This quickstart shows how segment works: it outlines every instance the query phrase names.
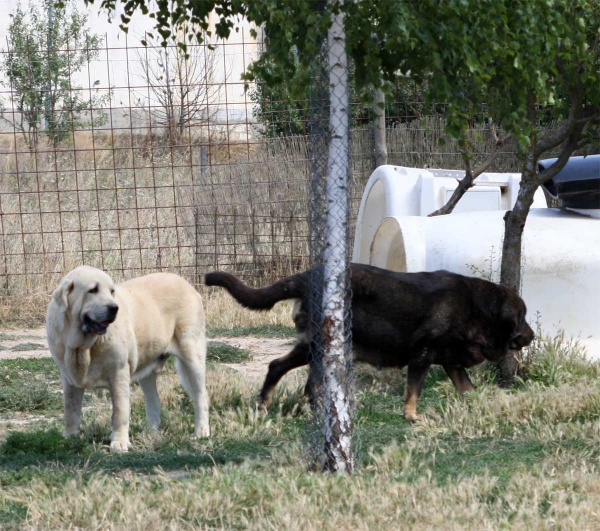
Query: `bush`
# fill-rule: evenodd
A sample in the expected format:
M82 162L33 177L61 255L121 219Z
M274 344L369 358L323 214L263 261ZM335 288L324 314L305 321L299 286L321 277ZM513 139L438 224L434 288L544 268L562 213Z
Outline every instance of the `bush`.
M519 363L518 376L521 381L527 381L536 382L547 387L554 387L564 384L571 384L581 380L593 378L600 378L600 363L589 359L586 355L584 348L577 339L566 340L562 331L552 337L544 334L538 321L535 341L527 348L522 350L518 358Z

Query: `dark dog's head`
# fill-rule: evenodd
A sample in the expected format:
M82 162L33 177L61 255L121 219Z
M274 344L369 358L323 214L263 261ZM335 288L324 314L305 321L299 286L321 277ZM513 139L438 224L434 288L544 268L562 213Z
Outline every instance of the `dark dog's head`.
M510 338L508 346L510 350L519 350L531 344L535 336L534 332L527 322L526 317L527 310L524 302L521 297L517 295L514 291L508 290L508 295L502 309L502 320L506 327Z
M535 336L533 331L526 320L527 309L523 300L514 290L500 286L503 292L504 298L499 310L499 314L495 326L494 334L495 339L496 353L500 357L506 355L509 350L519 350L531 344Z
M493 290L488 290L480 300L480 310L486 317L483 322L487 323L478 332L476 344L478 344L480 356L492 361L498 361L507 355L509 351L519 350L531 344L535 336L533 331L526 320L527 309L523 299L513 290L506 287L493 284Z

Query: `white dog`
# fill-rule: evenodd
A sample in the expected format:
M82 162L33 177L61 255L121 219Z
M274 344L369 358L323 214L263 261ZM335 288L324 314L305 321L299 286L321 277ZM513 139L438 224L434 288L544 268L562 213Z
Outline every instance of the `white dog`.
M194 402L195 414L195 437L209 437L208 398L205 386L206 341L204 312L201 297L190 284L177 275L165 273L152 274L115 285L107 274L93 267L81 266L67 274L53 294L47 310L46 323L48 341L51 353L61 372L65 410L65 436L78 434L84 389L94 387L109 387L113 407L110 451L126 452L129 444L130 383L138 380L145 396L147 422L152 429L158 429L160 421L160 402L156 385L156 373L165 363L169 355L175 356L177 369L181 383Z

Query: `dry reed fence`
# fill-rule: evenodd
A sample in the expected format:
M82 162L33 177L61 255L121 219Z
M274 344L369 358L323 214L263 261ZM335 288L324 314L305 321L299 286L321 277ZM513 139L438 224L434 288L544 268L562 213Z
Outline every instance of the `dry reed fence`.
M258 284L304 268L308 262L307 190L308 166L308 142L306 137L263 139L255 142L172 145L159 139L126 135L114 136L85 132L74 134L70 145L29 151L15 135L0 135L0 319L7 320L41 316L47 297L65 271L83 263L102 268L119 280L155 271L175 271L200 286L203 273L216 268L233 271ZM403 166L459 168L463 167L458 145L444 137L442 119L433 117L404 123L388 131L389 163ZM351 135L352 154L351 209L355 220L363 188L373 168L373 149L370 129L355 129ZM518 171L519 162L511 145L497 159L492 171ZM483 137L475 143L477 160L489 153L490 134L483 128L477 132Z

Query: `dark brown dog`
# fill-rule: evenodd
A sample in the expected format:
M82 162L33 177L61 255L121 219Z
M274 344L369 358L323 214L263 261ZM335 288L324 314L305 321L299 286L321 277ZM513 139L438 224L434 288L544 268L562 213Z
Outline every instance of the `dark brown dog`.
M465 369L487 360L498 361L510 350L518 350L531 343L535 335L526 321L526 307L522 299L512 290L485 280L463 276L445 271L414 273L397 273L366 265L352 264L350 268L352 295L352 335L354 360L380 367L408 367L408 378L405 390L405 418L410 421L417 421L416 406L427 373L433 363L442 365L459 393L475 390ZM224 287L243 306L256 310L269 310L279 301L298 298L294 314L298 342L290 353L271 362L260 397L265 406L269 404L278 381L290 370L309 363L310 321L308 313L308 294L312 270L282 279L269 287L253 290L231 274L220 272L208 273L205 278L206 285Z

